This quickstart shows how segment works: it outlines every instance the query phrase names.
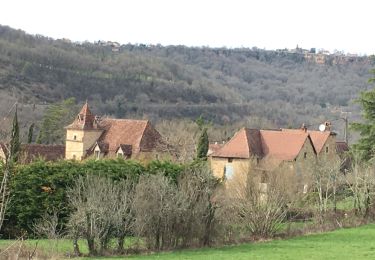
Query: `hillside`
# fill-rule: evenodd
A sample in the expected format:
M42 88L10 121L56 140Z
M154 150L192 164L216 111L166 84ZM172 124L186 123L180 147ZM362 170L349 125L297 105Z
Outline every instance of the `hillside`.
M236 122L250 118L262 118L276 127L298 126L302 123L315 124L327 119L331 120L340 116L332 110L352 111L353 119L358 115L358 108L353 105L352 100L358 96L359 92L368 89L369 70L373 65L370 58L362 57L339 64L328 62L321 64L309 61L299 54L276 51L268 51L255 48L228 49L224 48L216 49L201 47L128 45L107 44L102 42L92 43L75 43L68 40L56 40L38 35L34 36L5 26L0 26L0 81L1 113L5 114L13 100L17 100L26 107L24 113L28 120L39 118L44 105L74 96L80 103L88 99L96 109L97 113L113 115L119 117L148 117L152 119L197 118L201 113L206 118L218 123ZM32 106L33 110L27 108Z

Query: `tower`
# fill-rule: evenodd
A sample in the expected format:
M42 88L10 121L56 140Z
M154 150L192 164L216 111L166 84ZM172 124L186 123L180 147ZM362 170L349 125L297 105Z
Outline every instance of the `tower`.
M87 101L86 102L72 124L65 127L66 131L66 142L65 159L82 160L86 156L88 149L94 145L103 132L103 131L98 124L97 120L90 110Z

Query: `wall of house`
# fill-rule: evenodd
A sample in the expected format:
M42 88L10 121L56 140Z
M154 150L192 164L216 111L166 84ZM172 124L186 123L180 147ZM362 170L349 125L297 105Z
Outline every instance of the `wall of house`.
M251 164L249 159L232 158L232 160L230 163L230 158L212 157L210 157L210 161L211 169L213 173L214 176L218 178L222 178L224 177L225 169L226 166L231 166L233 170L233 179L246 179L246 176L250 169Z
M6 158L5 154L3 150L3 149L0 148L0 161L1 161L5 162Z
M83 159L86 155L86 151L96 142L102 133L102 130L79 130L67 129L66 141L66 145L65 158L68 159L74 159L79 160Z
M321 157L326 156L331 159L333 159L337 157L338 156L336 150L336 136L334 135L330 135L327 140L325 144L322 149L318 155L318 157ZM328 147L328 151L327 153L327 149Z

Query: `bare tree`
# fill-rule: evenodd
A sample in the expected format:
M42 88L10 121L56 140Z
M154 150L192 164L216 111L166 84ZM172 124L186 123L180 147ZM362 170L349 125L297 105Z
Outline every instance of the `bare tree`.
M159 250L169 246L173 239L170 231L173 225L174 211L176 207L176 190L170 182L168 178L162 175L149 175L141 177L136 187L136 192L134 200L135 223L134 230L137 235L145 238L149 248Z
M341 160L338 158L334 158L322 157L317 160L309 167L311 187L313 191L316 191L317 195L316 203L317 203L319 221L322 223L324 219L324 214L328 211L331 201L336 206L336 194L338 186L343 183L343 173L340 171L341 167Z
M267 182L261 182L260 174L255 171L251 171L247 177L247 181L238 180L231 184L231 191L227 191L227 195L223 202L226 212L231 212L232 221L245 228L252 235L263 237L268 237L274 235L280 228L285 218L287 212L288 196L287 186L284 186L280 174L268 173Z
M117 203L118 203L116 212L114 217L114 234L117 239L117 251L121 254L124 250L124 245L125 237L132 234L135 219L134 216L134 196L135 190L134 192L135 185L133 181L126 180L128 181L123 181L118 184L118 188L119 194Z
M113 227L116 221L116 215L118 207L119 188L109 179L90 175L78 178L74 187L68 191L68 195L71 205L75 210L72 214L70 220L71 233L76 236L78 234L82 235L87 240L89 251L91 255L96 255L99 247L99 253L103 253L106 249L111 235L113 231Z
M347 184L353 195L353 201L354 207L356 214L361 216L368 217L370 212L370 208L375 192L375 175L374 166L372 163L368 163L360 162L358 157L354 156L351 170L346 174L346 180Z

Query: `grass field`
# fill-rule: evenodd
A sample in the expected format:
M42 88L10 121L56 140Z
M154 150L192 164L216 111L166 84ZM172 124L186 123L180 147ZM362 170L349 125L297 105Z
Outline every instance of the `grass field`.
M187 250L143 256L138 256L128 257L131 259L156 259L175 260L179 259L224 260L230 259L237 260L260 259L338 259L375 259L375 223L357 228L343 229L332 232L304 236L287 240L279 240L268 242L238 245L240 246L230 246L219 248L215 248L195 250ZM115 258L106 258L107 259L123 259L120 257ZM100 260L105 258L96 258Z
M343 229L332 232L304 236L286 240L276 240L268 242L263 242L216 248L210 248L194 250L184 250L157 254L137 256L96 258L80 258L83 259L122 259L126 258L133 259L156 259L175 260L179 259L214 260L234 259L232 260L263 259L362 259L375 259L375 223L357 228ZM56 245L61 255L72 250L71 241L63 240ZM49 251L56 247L47 240L40 240L38 246L39 249ZM11 242L6 240L0 240L0 248L4 249ZM80 241L81 249L82 253L87 251L84 241ZM31 240L27 242L29 247L35 246L35 241Z

